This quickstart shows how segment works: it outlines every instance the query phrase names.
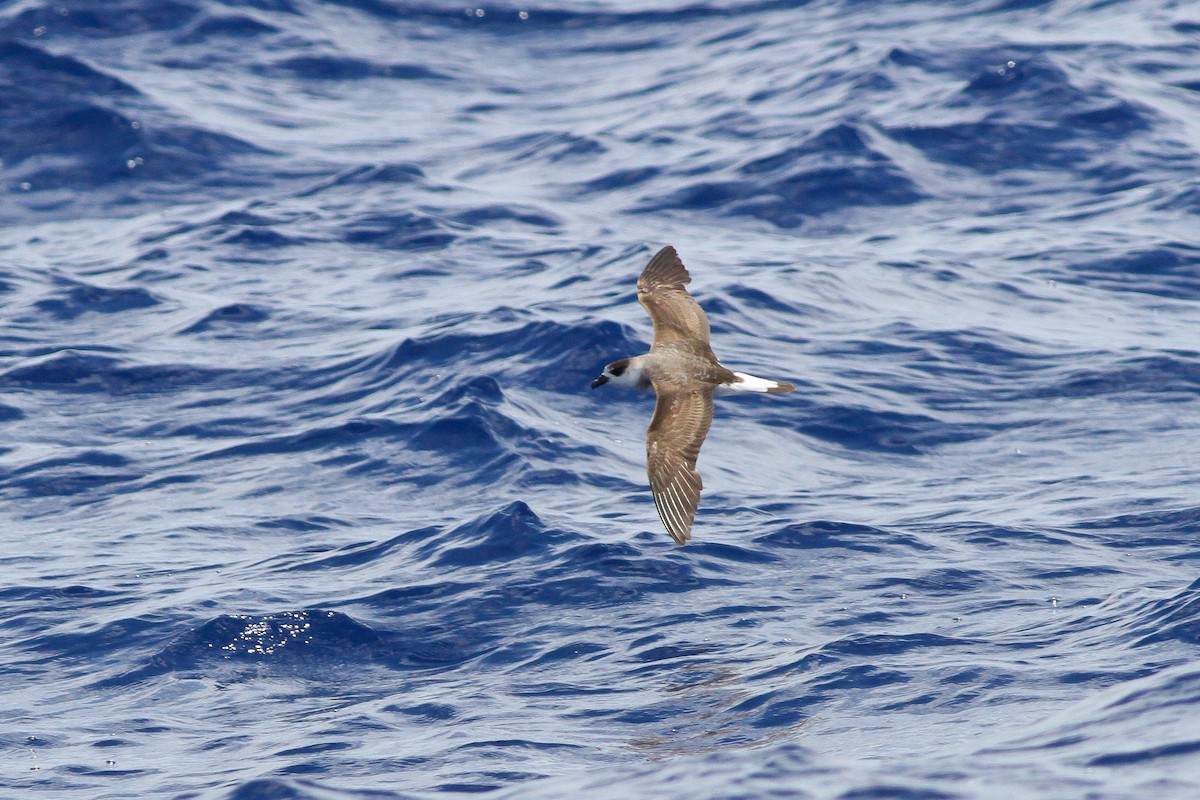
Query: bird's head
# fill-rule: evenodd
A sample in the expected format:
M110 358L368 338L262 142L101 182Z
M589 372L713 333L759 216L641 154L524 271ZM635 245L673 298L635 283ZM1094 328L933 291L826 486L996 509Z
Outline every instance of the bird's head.
M611 363L606 366L600 376L591 383L591 388L595 389L610 382L616 385L638 386L640 379L640 371L635 369L631 368L630 359L622 359Z

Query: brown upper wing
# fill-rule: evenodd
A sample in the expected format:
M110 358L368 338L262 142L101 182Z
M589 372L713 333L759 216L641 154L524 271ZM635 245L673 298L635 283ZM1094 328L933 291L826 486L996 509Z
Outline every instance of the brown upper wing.
M658 252L647 265L637 282L638 300L648 311L654 326L654 347L669 344L681 345L698 354L711 356L709 323L704 312L685 288L691 278L674 248L668 245Z
M712 387L705 387L691 392L658 391L656 409L647 433L647 470L657 511L668 532L678 544L683 545L690 539L692 526L701 494L702 480L696 469L696 462L713 417Z

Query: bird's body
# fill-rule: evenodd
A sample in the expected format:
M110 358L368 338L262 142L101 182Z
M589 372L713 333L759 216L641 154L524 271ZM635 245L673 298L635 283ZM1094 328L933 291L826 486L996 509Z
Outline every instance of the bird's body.
M648 353L610 363L592 384L593 389L606 383L655 390L657 397L655 412L647 432L647 470L658 514L674 541L683 546L689 539L703 484L695 464L713 418L713 395L744 392L783 393L794 391L793 384L765 379L729 370L718 361L709 344L710 330L705 313L685 289L691 278L673 247L665 247L652 258L638 280L638 300L649 312L654 326L654 342Z

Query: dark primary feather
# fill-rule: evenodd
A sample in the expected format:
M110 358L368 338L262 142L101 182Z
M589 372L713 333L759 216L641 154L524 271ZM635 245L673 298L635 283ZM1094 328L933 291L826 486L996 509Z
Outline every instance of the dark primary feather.
M682 289L691 282L691 277L673 246L665 246L648 262L638 280L638 291L648 291L655 287L668 287Z

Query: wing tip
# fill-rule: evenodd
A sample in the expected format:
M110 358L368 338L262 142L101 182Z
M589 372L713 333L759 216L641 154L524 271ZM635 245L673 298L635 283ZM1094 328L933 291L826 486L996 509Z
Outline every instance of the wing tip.
M665 285L682 287L690 283L691 277L674 247L668 244L662 248L650 259L638 280L639 288L659 286Z
M691 525L682 529L673 529L668 526L667 531L676 544L681 547L685 546L691 539Z
M673 509L669 507L666 495L660 491L652 491L653 497L657 513L665 529L678 546L684 546L691 538L691 532L695 511L692 511L692 519L687 521L680 515L685 511L680 508Z

